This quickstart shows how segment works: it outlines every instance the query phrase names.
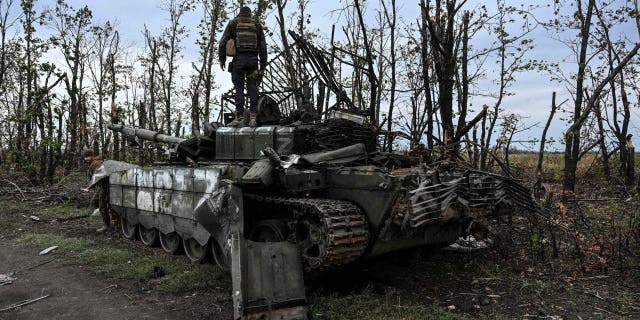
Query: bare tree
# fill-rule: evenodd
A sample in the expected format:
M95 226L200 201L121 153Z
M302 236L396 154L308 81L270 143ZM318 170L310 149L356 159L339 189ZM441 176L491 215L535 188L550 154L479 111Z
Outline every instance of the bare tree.
M537 173L539 176L542 172L543 161L545 150L545 145L547 141L547 134L555 114L559 108L564 102L559 105L556 104L556 92L554 91L552 95L551 110L545 126L543 130L542 135L540 140L540 144L538 160L537 165Z
M0 0L0 92L2 92L3 84L6 74L8 61L7 57L8 45L7 33L19 19L12 17L11 13L14 2L14 0Z
M147 79L145 82L145 105L149 113L149 124L154 131L159 129L157 118L156 109L158 91L158 70L157 66L159 65L159 45L158 41L145 26L144 35L146 48L148 52L148 56L140 59L145 69L145 76Z
M92 13L87 6L76 10L71 7L63 1L59 0L53 12L49 13L48 18L49 25L54 29L55 33L51 40L57 45L63 55L69 74L65 79L66 90L69 97L69 114L67 130L69 137L69 142L65 150L66 168L69 169L79 164L84 135L80 134L80 129L85 128L86 121L86 107L82 81L83 83L87 54L87 39L90 29Z
M487 119L483 119L480 141L482 145L480 159L480 166L483 171L487 169L488 154L492 140L492 136L501 112L505 97L509 95L508 89L514 84L516 74L525 70L529 70L537 66L531 62L525 59L525 55L533 49L532 40L526 37L536 26L531 26L526 18L529 14L513 7L507 6L502 0L498 0L497 5L498 9L494 32L497 38L495 46L486 50L485 53L493 51L497 51L498 77L498 85L497 92L493 95L496 100L493 106L492 111L488 113ZM511 34L507 31L508 23L513 20L512 14L522 15L526 19L522 21L521 32L515 34Z
M181 24L181 20L185 13L192 9L191 1L179 0L169 0L165 3L164 8L169 13L169 26L163 31L159 47L166 64L163 69L158 73L162 84L162 90L164 102L164 115L165 127L167 134L172 135L171 119L172 109L172 100L175 94L174 88L177 69L177 60L182 49L180 43L186 35L186 28ZM179 131L174 133L179 136ZM160 65L156 65L160 70Z
M387 144L386 148L388 152L391 152L393 148L393 132L392 128L394 107L396 98L396 66L397 62L396 55L396 40L397 18L397 8L395 0L390 0L390 8L387 8L386 0L381 0L381 4L383 7L385 17L390 30L390 46L389 50L390 54L390 59L389 64L391 69L390 88L390 94L388 112L387 130L388 136L386 139Z
M596 0L589 0L585 9L581 0L577 0L575 4L576 10L574 14L566 18L565 24L558 25L554 24L555 28L569 28L576 25L580 32L579 41L567 43L577 52L577 72L571 78L564 76L565 81L569 83L574 79L572 90L574 101L573 112L570 124L564 135L565 147L563 189L571 192L575 191L577 166L582 154L580 133L584 123L589 117L591 112L597 105L604 87L611 84L611 80L618 76L625 66L637 53L640 48L640 43L636 44L624 57L620 59L616 66L610 69L608 75L600 80L594 82L593 90L587 91L585 80L589 73L587 72L593 57L597 52L589 53L589 47L592 35L595 33L593 29L593 18L596 8ZM585 94L589 94L589 98L585 98Z
M98 25L91 28L93 47L91 56L92 60L88 65L90 76L92 80L95 91L98 110L97 111L98 132L100 139L100 152L105 155L106 149L106 137L104 121L104 101L106 101L108 85L111 81L112 97L112 103L114 103L115 87L114 89L115 77L115 60L118 50L117 46L119 46L118 35L112 23L108 22L102 25Z
M199 67L194 62L193 67L197 73L193 77L190 90L191 100L191 129L192 133L200 131L200 127L201 117L208 123L211 112L211 96L214 85L214 75L213 70L216 45L217 42L216 35L221 30L224 11L224 3L220 0L207 0L202 3L203 16L199 25L199 32L200 36L196 41L199 47L200 55ZM201 93L203 97L203 108L200 108L200 97Z
M425 111L427 122L426 134L427 136L427 150L433 150L434 146L434 133L433 129L435 108L432 95L431 83L432 83L430 70L431 66L431 50L429 45L430 41L430 35L428 27L429 19L429 15L427 7L424 0L421 0L420 5L421 9L420 32L420 38L422 77L422 85L425 92ZM432 159L425 159L430 162Z
M456 67L455 34L456 17L461 7L458 5L456 0L446 0L444 4L439 0L435 0L435 5L431 11L431 1L427 0L425 7L425 11L429 17L426 19L428 28L430 35L429 39L431 45L434 49L432 53L438 82L438 103L444 136L443 140L445 144L450 144L454 137L453 116L454 118L453 107L454 79Z
M359 25L362 32L363 41L366 55L365 57L367 66L367 77L369 81L370 87L369 116L371 121L377 119L376 110L376 99L377 95L378 79L375 70L374 63L374 59L372 51L372 45L369 39L366 26L364 20L362 12L362 8L361 4L359 0L354 0L354 6L356 10Z

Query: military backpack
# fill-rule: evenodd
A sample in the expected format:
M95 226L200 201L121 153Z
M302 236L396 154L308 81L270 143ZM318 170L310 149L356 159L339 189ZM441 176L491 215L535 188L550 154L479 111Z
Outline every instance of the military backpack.
M242 17L237 19L235 46L237 53L258 53L258 28L254 20L251 18Z

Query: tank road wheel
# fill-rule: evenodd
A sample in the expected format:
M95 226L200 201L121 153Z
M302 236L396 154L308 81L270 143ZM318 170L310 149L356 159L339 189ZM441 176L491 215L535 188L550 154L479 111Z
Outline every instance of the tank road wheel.
M196 263L204 263L205 260L209 251L209 243L203 246L198 243L195 239L191 238L189 239L183 239L183 246L185 253L191 262Z
M131 240L135 238L137 231L138 226L139 225L130 223L124 216L122 217L121 218L121 227L124 237Z
M155 228L147 228L142 225L138 225L138 230L139 236L144 245L151 247L157 245L158 241L158 230Z
M302 256L312 268L317 268L321 266L323 258L326 254L327 249L325 244L326 240L323 236L327 231L319 222L306 220L298 221L296 228L296 239L300 248Z
M160 241L160 245L165 252L170 254L175 255L179 253L182 246L182 240L180 236L175 232L166 234L161 232L159 236Z
M367 218L362 210L352 203L342 200L277 197L266 197L247 194L246 197L264 204L275 210L280 210L291 212L294 220L288 225L285 220L268 220L260 221L249 233L251 241L279 241L283 239L297 244L304 264L307 271L321 268L329 268L350 263L361 257L367 249L369 236Z
M224 270L228 270L230 267L230 263L229 258L224 252L222 248L218 242L214 239L213 238L210 240L211 252L212 250L212 255L217 266Z
M286 241L287 237L289 233L289 228L284 220L264 220L259 223L251 230L250 235L250 240L257 242L279 242Z

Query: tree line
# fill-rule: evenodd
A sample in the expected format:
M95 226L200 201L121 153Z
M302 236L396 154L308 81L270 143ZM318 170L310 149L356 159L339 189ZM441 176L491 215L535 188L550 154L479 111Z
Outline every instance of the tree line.
M212 0L164 0L160 3L166 19L161 33L144 26L141 43L127 44L116 21L97 21L89 5L76 9L61 0L38 12L38 0L0 0L0 160L27 174L34 183L52 183L57 175L83 166L83 156L88 150L109 159L126 159L126 142L105 128L113 121L183 137L201 130L204 123L216 121L220 112L220 79L216 78L218 40L226 23L244 4L252 7L255 17L266 27L272 56L292 46L286 31L292 29L331 54L331 65L348 62L349 69L333 69L357 107L367 112L369 121L380 133L381 150L428 150L425 161L463 158L479 170L510 170L509 150L513 149L514 136L539 125L543 135L534 141L539 151L538 171L542 171L542 162L554 117L559 114L564 125L561 141L564 148L564 190L575 191L577 164L587 154L597 152L599 162L607 176L616 176L630 184L635 180L631 139L632 117L640 91L637 75L640 28L637 0L616 1L578 0L509 5L503 0L487 5L461 0L418 0L400 3L395 0L341 1L328 13L337 20L330 34L315 27L314 21L325 18L311 15L310 0L260 0L234 1ZM531 71L546 74L557 92L569 99L556 102L556 92L549 95L547 123L533 124L510 110L509 102L519 77ZM565 50L557 61L537 58L536 33L543 32ZM187 29L185 19L194 12L201 19L196 31ZM186 61L183 53L189 43L198 47L197 59ZM409 18L402 14L408 9L419 14ZM317 100L329 105L321 89ZM62 57L61 63L48 58L53 54ZM189 75L186 81L178 80L184 73ZM476 101L486 102L479 109ZM295 86L293 74L289 81Z

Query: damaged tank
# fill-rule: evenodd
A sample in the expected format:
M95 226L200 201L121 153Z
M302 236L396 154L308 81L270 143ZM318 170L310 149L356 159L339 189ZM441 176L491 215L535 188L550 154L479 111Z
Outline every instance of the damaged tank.
M284 98L278 96L283 90L269 90L269 72L265 72L258 114L259 127L229 127L218 124L207 125L203 133L186 140L152 131L113 124L108 127L132 140L159 142L167 145L167 161L148 167L108 160L94 175L93 184L108 178L110 207L121 215L122 233L129 239L139 238L144 244L151 246L158 244L170 255L183 251L192 262L203 262L210 255L218 266L231 270L235 319L306 319L306 302L303 274L332 269L369 257L407 248L450 244L463 235L477 222L516 211L537 211L528 189L509 177L464 168L453 163L429 166L410 156L383 153L378 150L378 132L367 123L366 116L356 111L333 76L322 63L323 52L292 34L303 57L315 72L306 78L320 80L336 94L336 105L321 116L304 104L305 88ZM287 102L290 97L297 97L295 110L287 110ZM281 53L272 65L271 70L287 70L276 66Z

